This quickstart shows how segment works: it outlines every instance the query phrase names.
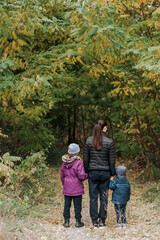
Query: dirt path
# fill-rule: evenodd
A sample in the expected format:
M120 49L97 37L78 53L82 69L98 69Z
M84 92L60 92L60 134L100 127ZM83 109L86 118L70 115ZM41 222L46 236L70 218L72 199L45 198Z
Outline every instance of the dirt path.
M109 194L108 214L107 223L107 227L102 229L94 229L91 224L91 221L89 215L89 207L88 184L86 180L85 185L85 194L83 197L83 209L82 214L85 227L78 229L74 227L75 222L74 217L74 211L72 205L71 212L71 227L66 230L63 226L63 219L62 215L63 211L63 203L62 188L59 176L59 171L52 169L54 178L53 180L56 184L55 189L56 194L54 198L54 202L52 207L47 208L43 218L34 218L28 217L23 220L19 220L8 217L9 218L3 217L0 220L0 240L99 240L114 239L118 240L123 239L153 240L152 239L156 240L160 239L160 218L159 216L160 208L156 205L152 203L146 203L142 200L141 195L144 190L142 186L131 181L132 192L132 196L130 201L127 206L127 228L124 230L118 230L114 228L116 221L113 205L111 202L111 191Z

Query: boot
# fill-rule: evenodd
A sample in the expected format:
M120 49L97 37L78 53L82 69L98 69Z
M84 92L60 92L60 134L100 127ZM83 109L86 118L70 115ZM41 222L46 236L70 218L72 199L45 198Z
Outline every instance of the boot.
M98 228L99 227L98 222L96 219L92 219L92 223L94 227L94 228Z
M106 226L105 221L105 219L101 219L100 217L99 222L99 227L101 227L101 228Z
M65 220L65 221L63 225L63 226L67 228L68 226L69 228L69 219Z
M83 221L82 223L81 221L80 219L80 221L76 221L75 227L80 228L78 227L83 227L84 225Z

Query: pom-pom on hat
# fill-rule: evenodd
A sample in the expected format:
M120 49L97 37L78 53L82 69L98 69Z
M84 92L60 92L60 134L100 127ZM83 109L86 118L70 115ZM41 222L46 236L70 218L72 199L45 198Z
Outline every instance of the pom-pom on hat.
M68 148L68 153L72 155L78 154L80 152L80 148L78 144L74 143L73 143L69 145Z

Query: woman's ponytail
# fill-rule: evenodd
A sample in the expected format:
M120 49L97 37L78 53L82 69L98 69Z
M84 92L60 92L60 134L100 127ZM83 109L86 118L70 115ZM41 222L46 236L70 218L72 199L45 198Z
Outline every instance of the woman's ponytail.
M104 127L105 126L107 125L105 121L103 120L98 120L98 121L94 128L93 133L93 146L95 150L101 150L102 148L102 131Z

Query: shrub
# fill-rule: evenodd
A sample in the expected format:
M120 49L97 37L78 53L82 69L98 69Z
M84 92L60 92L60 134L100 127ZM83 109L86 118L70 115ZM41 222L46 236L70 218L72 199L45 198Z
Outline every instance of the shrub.
M10 155L8 152L6 153L1 157L0 158L0 184L2 185L4 183L7 185L11 183L12 180L11 180L13 172L13 169L15 165L16 162L17 164L17 161L21 161L22 159L19 157L14 156L10 156Z
M158 168L154 167L152 170L154 178L159 179L160 179L160 168Z
M46 159L49 164L52 165L57 166L61 164L62 162L62 156L67 152L63 149L59 149L61 148L51 146L48 150L47 153L47 159Z
M13 172L12 179L13 184L12 184L11 188L16 191L19 197L23 199L26 198L29 200L31 199L35 201L37 200L38 196L40 196L45 190L45 186L42 186L42 183L45 178L46 174L46 172L48 168L45 161L46 161L46 157L43 152L36 152L38 153L33 153L32 155L27 157L22 161L20 165L16 167L15 171Z

